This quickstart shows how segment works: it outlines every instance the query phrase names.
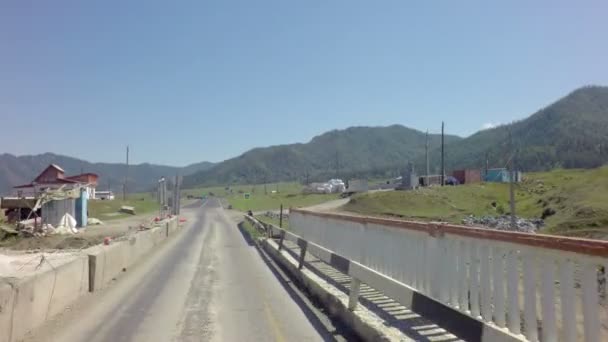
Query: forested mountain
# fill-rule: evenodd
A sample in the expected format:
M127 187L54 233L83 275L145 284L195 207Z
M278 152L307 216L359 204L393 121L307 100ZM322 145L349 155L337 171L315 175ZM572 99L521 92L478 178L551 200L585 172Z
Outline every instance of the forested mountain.
M572 168L589 168L604 164L608 159L608 87L589 86L581 88L523 120L491 129L480 131L464 139L453 136L446 136L445 157L446 171L461 168L483 168L487 157L490 167L504 167L511 156L515 157L516 166L523 171L545 170L557 167ZM352 177L390 177L398 174L409 161L413 161L419 174L425 173L424 133L398 125L386 127L356 127L328 132L312 139L309 143L276 146L251 150L238 157L219 163L211 169L195 173L184 180L186 186L213 184L270 182L280 180L315 180L338 176L345 178ZM440 136L432 135L430 139L430 167L432 174L440 171ZM508 143L509 131L511 131L514 153L510 155Z
M588 168L600 166L608 161L608 87L591 86L581 88L523 120L491 129L481 131L467 138L446 146L446 169L470 167L484 167L487 153L490 167L505 167L510 156L508 143L510 129L512 136L514 156L517 167L525 171L545 170L558 167L569 168ZM436 147L431 154L432 165L439 165L440 149ZM424 163L424 156L419 156L416 164L418 169L422 170Z
M342 130L334 130L315 137L308 143L284 145L253 149L237 157L215 164L204 162L181 168L147 164L131 166L129 174L129 189L142 192L153 186L159 177L173 175L179 170L184 177L184 186L191 187L201 185L240 183L256 183L295 180L305 181L324 180L336 176L347 179L353 177L390 177L398 175L409 162L414 162L419 174L425 173L425 133L399 125L384 127L353 127ZM487 155L490 167L504 167L511 156L515 157L517 167L525 171L544 170L557 167L572 168L589 168L605 164L608 160L608 87L588 86L577 90L524 120L478 132L464 139L450 135L446 135L445 159L447 171L459 168L484 168ZM15 157L9 154L0 154L0 193L5 192L15 185L28 182L50 163L61 165L68 174L75 174L81 171L98 173L101 177L100 188L121 189L125 171L125 164L95 163L49 153L40 155ZM431 172L438 172L440 164L440 135L430 135L430 156ZM514 154L509 153L509 130L512 136Z
M425 150L425 133L399 125L386 127L353 127L343 130L334 130L315 137L309 143L284 145L253 149L237 157L219 163L211 169L199 172L184 178L184 186L191 186L205 184L249 183L256 183L292 180L315 180L338 176L344 178L361 175L389 176L398 175L408 161L413 162L415 157ZM430 135L430 144L437 145L440 141L440 135ZM448 143L460 140L459 137L449 135L445 137Z
M100 176L99 190L106 190L110 188L115 191L122 191L122 186L126 172L126 165L119 163L91 163L83 160L51 153L29 156L16 156L9 154L0 154L0 194L11 192L12 186L28 183L50 164L54 163L60 166L65 170L67 175L73 175L83 172L93 172ZM178 171L183 175L185 175L211 167L214 163L203 162L190 165L183 168L159 165L147 164L147 163L129 166L129 175L128 190L133 191L145 191L153 187L161 176L174 176Z

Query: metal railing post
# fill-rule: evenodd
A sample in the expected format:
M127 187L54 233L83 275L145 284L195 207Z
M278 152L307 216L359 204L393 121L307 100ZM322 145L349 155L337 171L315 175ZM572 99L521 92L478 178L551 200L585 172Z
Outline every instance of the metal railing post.
M298 269L302 269L303 266L305 261L305 257L307 250L307 241L305 240L299 239L298 241L298 245L299 245L301 249L300 253Z
M360 291L360 287L361 283L360 280L353 277L351 280L348 306L349 310L353 311L355 310L358 303L358 300Z
M283 247L284 240L285 236L285 232L286 231L282 230L281 229L280 234L279 247L278 249L280 252Z

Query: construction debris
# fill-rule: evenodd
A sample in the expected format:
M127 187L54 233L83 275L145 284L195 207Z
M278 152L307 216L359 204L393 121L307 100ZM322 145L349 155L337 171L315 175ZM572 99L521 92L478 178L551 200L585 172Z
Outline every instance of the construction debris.
M263 215L272 219L274 219L279 220L280 216L280 213L278 212L268 211ZM283 220L288 220L289 218L289 214L286 212L284 212L283 215Z
M103 225L104 223L100 220L96 218L93 218L89 217L87 221L87 225L89 226L94 225Z
M122 206L119 211L122 213L130 214L132 215L136 215L135 208L131 206Z
M506 215L497 217L487 216L475 217L477 216L470 215L462 220L464 225L471 226L496 229L498 230L513 231L529 233L534 233L544 226L544 220L540 219L527 219L516 217L516 226L514 229L511 225L511 217Z
M0 233L3 233L0 237L3 236L18 235L19 232L11 227L9 226L0 225L0 229L2 232Z

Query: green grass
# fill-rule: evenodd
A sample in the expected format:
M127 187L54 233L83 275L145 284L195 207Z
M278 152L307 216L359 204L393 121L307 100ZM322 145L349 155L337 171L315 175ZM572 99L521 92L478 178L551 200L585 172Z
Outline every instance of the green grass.
M154 196L149 193L141 193L139 194L130 194L124 202L121 197L114 200L90 200L88 203L89 217L97 218L103 221L108 220L133 216L128 214L118 213L121 206L133 206L137 215L151 212L158 211L159 207L155 196Z
M278 218L273 218L263 215L258 215L254 217L258 220L258 221L266 223L276 225L274 226L280 227L279 223L280 223ZM283 218L282 227L280 228L289 229L289 221L287 218Z
M251 211L279 210L281 203L285 208L310 206L339 198L338 194L302 194L302 185L298 183L276 183L272 184L267 184L265 189L264 185L238 185L227 187L213 187L183 190L182 194L197 196L213 194L227 199L234 209L242 211L253 210ZM249 193L250 197L247 200L243 194ZM272 194L272 191L277 191L278 188L278 192Z
M244 220L241 224L240 222L241 227L250 235L252 239L257 239L264 236L263 235L263 234L256 229L254 227L252 223L246 220Z
M542 232L565 235L595 237L608 237L608 167L587 170L556 170L549 172L526 174L524 182L516 185L516 212L518 216L529 218L540 217L547 207L557 212L545 220L546 226ZM509 213L509 184L482 183L454 187L437 187L421 189L416 191L399 191L368 193L353 196L350 203L345 206L344 210L373 215L387 215L419 220L439 220L459 224L466 215L497 215ZM490 204L496 202L497 210Z

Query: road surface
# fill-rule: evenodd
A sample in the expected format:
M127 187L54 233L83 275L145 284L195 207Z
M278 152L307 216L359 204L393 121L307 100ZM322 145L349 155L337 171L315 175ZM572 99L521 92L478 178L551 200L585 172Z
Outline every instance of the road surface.
M183 210L183 216L188 219L189 225L182 233L162 246L144 261L126 272L107 289L87 297L76 306L27 338L30 341L117 341L313 341L330 340L332 337L306 306L299 302L290 287L279 281L273 270L254 246L247 242L234 221L215 199L211 198L202 206L193 205Z

